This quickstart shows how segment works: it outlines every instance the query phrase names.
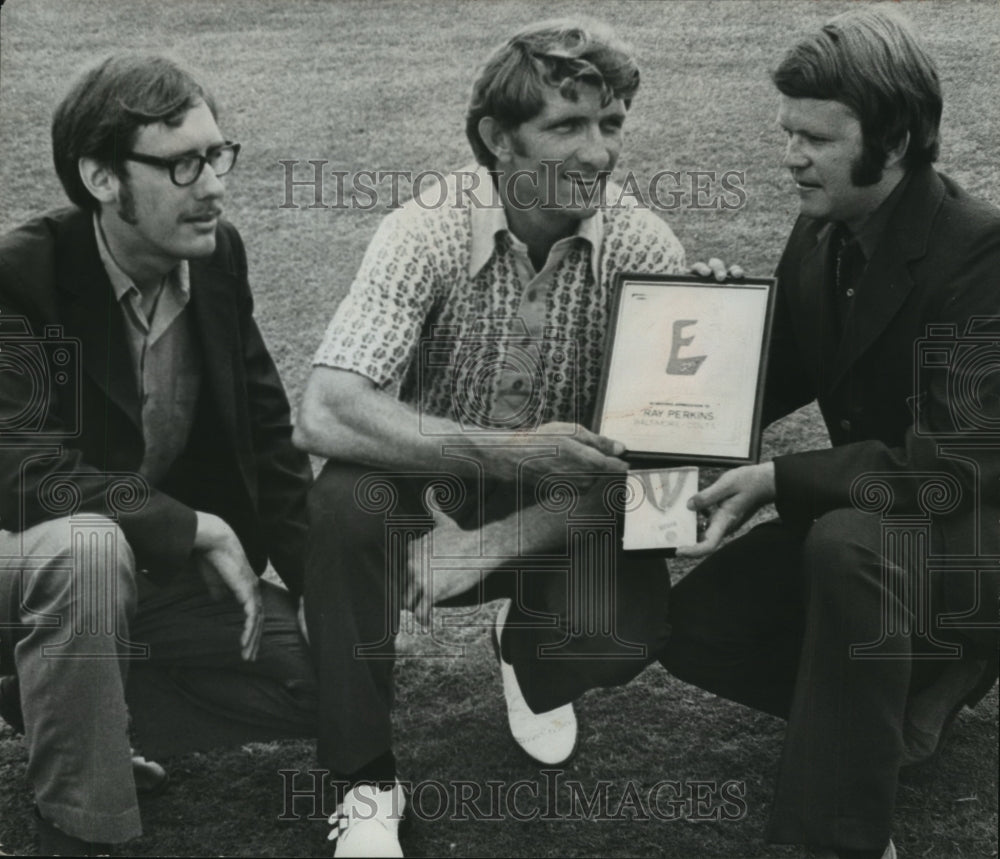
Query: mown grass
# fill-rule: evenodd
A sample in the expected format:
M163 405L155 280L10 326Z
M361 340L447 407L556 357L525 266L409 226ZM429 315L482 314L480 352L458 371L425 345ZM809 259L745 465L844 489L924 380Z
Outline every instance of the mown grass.
M52 108L79 67L122 47L168 51L200 69L223 107L223 130L244 144L240 166L229 182L228 214L246 238L260 323L293 399L297 400L323 327L346 289L382 212L351 209L284 209L283 158L301 161L326 158L328 171L449 169L471 161L461 128L473 68L508 30L537 17L585 11L612 22L636 47L643 62L643 86L628 122L628 145L621 167L646 177L659 170L746 170L747 206L736 212L682 206L665 214L693 260L717 254L758 274L772 271L796 208L780 159L781 137L773 120L777 103L766 75L788 42L852 3L794 2L404 2L400 3L206 0L171 3L86 0L9 0L0 14L0 230L64 201L51 167L47 128ZM746 782L746 815L736 821L651 820L416 821L403 842L411 855L629 855L681 857L797 856L803 851L762 844L783 723L678 683L656 666L627 688L589 693L580 704L581 747L565 774L590 788L610 779L610 797L621 797L629 781L646 790L661 779ZM282 769L306 770L315 764L311 742L285 742L189 756L170 762L173 784L168 795L144 805L145 836L127 847L135 855L312 855L325 852L325 826L316 821L282 821ZM483 629L493 614L487 607L445 637L466 647L463 656L444 660L406 660L400 666L396 725L402 776L414 780L544 782L507 737L500 691ZM996 145L1000 11L993 2L903 3L939 62L946 99L942 169L995 204L1000 202ZM960 717L949 751L936 769L901 787L895 834L902 856L995 856L997 851L997 699L995 690L977 709ZM0 728L0 851L31 852L30 801L21 742ZM764 455L827 443L815 410L805 410L767 431ZM305 207L312 192L299 188L295 199Z

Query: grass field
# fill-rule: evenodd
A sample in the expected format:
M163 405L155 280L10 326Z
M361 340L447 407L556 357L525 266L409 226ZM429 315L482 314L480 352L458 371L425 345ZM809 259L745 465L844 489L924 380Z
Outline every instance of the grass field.
M0 13L0 230L64 200L51 166L48 126L52 109L78 68L116 49L166 50L200 70L222 106L222 130L244 146L239 166L228 182L227 213L247 241L258 319L295 403L323 328L347 287L383 210L309 208L311 189L296 189L297 209L284 208L284 160L300 161L297 179L310 175L309 159L327 160L326 170L447 170L471 161L462 129L467 92L475 65L506 32L537 17L585 11L614 23L642 58L643 84L628 121L628 141L620 169L648 176L659 170L745 171L746 205L738 211L692 208L689 201L664 214L692 260L718 254L758 275L772 272L797 205L779 157L782 137L775 123L776 100L766 74L790 40L853 3L733 0L718 2L356 2L188 0L168 4L149 0L9 0ZM620 820L416 820L403 841L409 855L547 856L788 857L815 854L762 844L784 724L680 683L656 666L624 689L589 693L578 706L581 750L564 773L590 791L607 779L613 809L631 783L643 793L659 780L745 782L745 813L734 820L634 820L626 807ZM127 846L131 855L326 855L325 826L317 821L282 821L283 769L306 770L315 764L311 742L286 742L187 756L168 763L173 779L169 793L144 805L145 836ZM487 607L447 634L464 652L448 659L401 662L396 723L402 777L413 780L529 782L545 797L545 782L508 738L500 689L482 626L493 614ZM996 132L1000 124L1000 9L995 2L903 2L939 63L946 101L941 169L992 203L1000 203ZM902 857L997 856L997 694L995 688L975 711L962 714L944 759L931 771L901 786L894 835ZM33 852L23 745L0 727L0 852ZM816 413L807 409L766 432L765 455L827 444ZM525 789L521 810L545 806ZM425 797L424 818L434 817L434 796Z

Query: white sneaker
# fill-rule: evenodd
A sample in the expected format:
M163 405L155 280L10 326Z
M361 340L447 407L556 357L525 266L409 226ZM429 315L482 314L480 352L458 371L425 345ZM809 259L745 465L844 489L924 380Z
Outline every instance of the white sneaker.
M336 841L334 857L402 857L403 853L398 839L398 829L405 807L405 796L398 779L393 789L379 790L373 785L363 784L350 789L334 814L330 816L329 823L334 827L327 839Z
M543 713L534 713L525 701L518 684L513 666L502 658L500 644L503 628L509 613L510 602L506 601L497 615L494 628L494 648L498 659L507 707L509 726L513 738L528 755L541 764L551 766L559 765L566 762L575 750L577 739L577 720L571 703Z

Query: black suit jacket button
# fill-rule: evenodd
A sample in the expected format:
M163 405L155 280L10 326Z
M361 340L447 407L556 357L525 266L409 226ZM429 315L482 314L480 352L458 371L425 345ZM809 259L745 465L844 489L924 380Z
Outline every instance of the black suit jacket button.
M851 421L845 418L840 421L839 424L840 428L845 432L850 432L852 427Z

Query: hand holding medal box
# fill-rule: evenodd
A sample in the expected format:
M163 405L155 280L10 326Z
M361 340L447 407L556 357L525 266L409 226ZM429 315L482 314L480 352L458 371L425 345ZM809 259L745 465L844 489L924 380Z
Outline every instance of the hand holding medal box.
M697 514L687 508L687 502L698 490L698 468L694 466L666 469L648 469L629 471L626 477L627 491L624 519L623 549L627 551L655 551L661 555L664 549L693 545L697 542Z

